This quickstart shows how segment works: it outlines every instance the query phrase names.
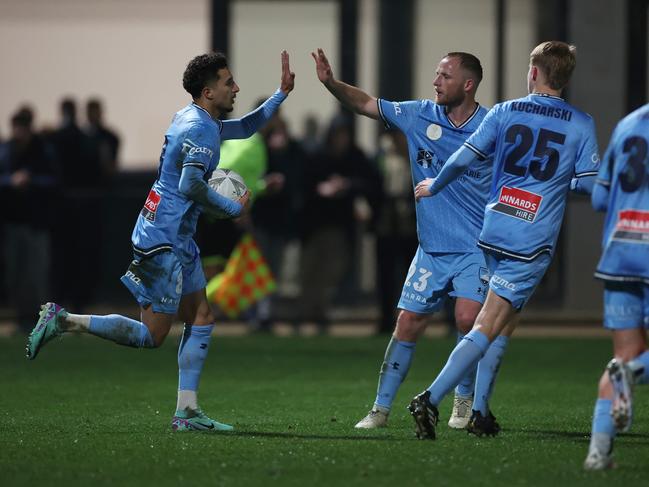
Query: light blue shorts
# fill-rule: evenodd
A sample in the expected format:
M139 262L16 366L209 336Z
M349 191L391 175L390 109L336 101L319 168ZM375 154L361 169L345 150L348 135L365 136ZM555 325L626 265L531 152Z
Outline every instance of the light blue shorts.
M466 253L427 253L419 246L409 268L397 308L421 314L429 314L437 311L442 307L444 299L448 296L469 299L481 303L485 301L489 276L482 251Z
M604 296L604 327L613 330L621 330L639 328L649 328L649 285L631 282L627 283L615 282L606 281L605 285Z
M206 287L206 281L201 264L200 254L195 243L191 240L191 245L185 245L182 253L183 263L173 250L166 250L155 254L149 257L143 257L136 252L132 261L125 275L121 277L121 281L133 295L140 306L145 308L151 305L154 312L172 314L177 312L182 296L198 291Z
M544 275L552 259L550 255L546 253L542 254L531 262L525 262L485 251L485 259L490 273L489 287L494 293L510 302L515 309L520 311L530 298Z

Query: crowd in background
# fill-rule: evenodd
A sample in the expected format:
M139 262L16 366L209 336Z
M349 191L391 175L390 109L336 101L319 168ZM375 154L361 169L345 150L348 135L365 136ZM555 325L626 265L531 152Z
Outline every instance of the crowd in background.
M36 131L35 111L29 106L20 106L10 119L10 133L0 141L0 220L2 224L4 289L7 303L19 328L26 332L32 328L39 305L48 300L56 299L81 309L87 306L93 298L93 291L96 278L92 273L92 258L103 243L101 220L92 217L98 205L104 204L102 188L106 187L117 170L117 156L119 149L119 137L103 125L101 102L97 99L87 100L84 123L78 122L76 102L69 97L60 102L60 121L57 127Z
M248 216L236 221L201 220L197 237L203 256L220 255L221 260L205 260L207 274L218 272L243 232L252 232L275 277L281 280L288 247L299 248L297 289L290 315L280 317L296 324L315 323L321 332L328 328L331 307L336 298L358 296L361 241L364 235L373 234L376 276L375 288L380 317L376 331L391 332L394 326L395 308L405 276L417 243L407 143L399 131L381 133L376 154L366 154L354 143L354 123L349 113L339 113L321 131L316 117L305 119L303 139L292 136L287 122L279 112L253 139L262 168L255 191L255 201ZM33 109L23 105L11 117L11 133L0 141L0 185L5 301L20 331L30 331L40 304L53 299L79 312L108 297L96 294L99 249L118 238L127 241L136 215L124 227L124 235L107 235L97 209L110 207L111 193L105 191L118 171L119 137L103 124L101 103L95 99L87 101L84 120L79 120L75 101L67 98L60 103L60 124L55 128L37 132ZM278 316L271 296L256 305L251 319L258 330L270 330ZM225 143L221 161L227 165L228 153Z

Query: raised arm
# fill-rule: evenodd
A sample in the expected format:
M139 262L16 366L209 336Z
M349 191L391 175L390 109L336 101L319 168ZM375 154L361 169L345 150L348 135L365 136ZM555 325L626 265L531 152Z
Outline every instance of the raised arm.
M332 95L338 99L343 105L355 113L375 119L379 119L379 112L376 98L370 95L358 88L335 79L329 62L323 50L319 47L316 52L311 53L316 65L316 73L319 79Z
M295 73L290 70L289 60L289 56L286 51L282 51L281 56L281 80L279 89L265 102L255 110L249 113L240 119L227 120L222 123L221 139L242 139L250 137L262 126L269 120L294 87Z

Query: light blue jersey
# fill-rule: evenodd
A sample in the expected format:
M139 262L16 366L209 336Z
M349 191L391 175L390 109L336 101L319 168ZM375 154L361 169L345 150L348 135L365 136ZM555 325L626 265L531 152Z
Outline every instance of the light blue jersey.
M485 210L484 223L478 245L484 249L517 260L530 261L545 253L553 255L565 208L567 191L571 188L589 192L588 188L580 188L580 181L592 180L599 170L599 158L594 123L591 117L558 97L531 93L526 97L498 104L488 113L481 125L463 145L482 158L494 152L494 170L489 200Z
M603 236L603 252L597 267L596 277L609 281L632 282L643 282L649 285L649 105L645 105L620 121L613 134L600 169L593 194L593 204L596 209L607 210Z
M417 227L420 246L426 253L456 253L475 252L478 236L482 226L483 216L491 178L491 164L483 164L478 168L469 167L458 179L441 191L437 198L430 198L420 201L416 206ZM407 138L413 181L414 185L427 178L435 177L447 160L479 126L488 111L478 104L473 114L461 126L455 126L446 113L445 107L428 100L394 102L378 99L379 113L387 126L399 128Z
M136 253L149 256L164 250L170 250L194 234L197 220L201 210L200 205L181 193L179 189L179 185L182 169L186 165L199 167L204 170L206 179L218 165L222 124L221 120L214 120L206 110L191 102L189 105L176 113L170 126L166 133L161 155L157 178L153 185L137 220L132 236L132 242Z
M199 249L193 239L198 218L205 204L208 209L224 210L227 214L236 215L242 206L222 196L205 186L207 194L203 194L201 188L194 194L193 177L200 183L206 182L218 164L221 140L250 137L264 123L269 119L286 96L279 90L256 110L239 119L224 121L216 120L203 108L193 103L176 113L165 136L157 178L138 217L132 236L134 258L121 281L132 293L142 308L151 305L154 312L175 314L183 296L204 289L206 283L200 260ZM202 204L191 198L202 198Z
M206 182L219 161L221 140L244 138L251 136L264 123L269 119L286 96L279 90L256 110L239 119L223 121L213 119L207 111L193 102L175 114L171 124L166 133L161 155L157 178L141 211L132 234L132 241L135 253L143 257L148 257L165 250L174 250L183 262L194 257L189 244L195 232L197 220L202 210L202 205L191 199L180 191L179 185L183 168L189 166L200 168L204 173L203 178Z

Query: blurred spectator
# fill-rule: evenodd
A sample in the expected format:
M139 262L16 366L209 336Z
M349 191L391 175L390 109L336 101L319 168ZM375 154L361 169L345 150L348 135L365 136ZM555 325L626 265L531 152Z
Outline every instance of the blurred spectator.
M95 184L92 180L96 174L89 166L86 155L86 137L77 122L77 109L76 102L70 98L64 98L60 104L60 111L61 123L50 136L56 152L57 158L62 170L62 182L65 189L72 188L84 188Z
M318 121L315 115L309 113L304 120L304 134L301 143L302 149L307 156L312 156L318 152L321 147L321 143L319 131Z
M381 135L379 142L380 151L378 158L378 165L382 175L382 193L381 204L378 205L376 226L377 288L381 314L378 329L378 333L392 333L396 317L396 307L409 265L418 245L412 182L410 171L410 163L406 138L401 131L391 130Z
M52 132L51 137L62 172L62 195L59 223L55 228L54 243L54 274L58 281L55 287L55 299L82 311L90 302L97 284L97 277L94 271L96 261L102 253L103 193L102 195L103 177L99 161L91 158L89 148L89 138L78 125L76 102L70 98L64 98L60 104L61 122L57 129Z
M328 311L335 291L351 264L350 259L354 247L355 221L354 201L359 195L372 199L379 186L379 176L375 167L353 142L351 120L349 116L341 114L334 118L328 131L323 148L305 168L304 193L304 209L302 217L301 294L301 320L316 323L320 332L326 331L329 321Z
M58 173L52 149L45 140L33 132L33 111L25 106L11 117L11 138L0 146L0 210L4 233L4 253L5 283L10 305L14 309L19 327L25 333L29 332L35 323L34 311L46 298L49 292L51 254L50 249L51 240L50 231L56 217L54 199L54 194L58 181Z
M87 156L91 166L96 174L88 177L91 179L96 179L98 185L104 185L117 172L118 166L118 156L120 141L117 135L103 124L103 108L101 102L97 99L90 99L86 105L86 110L87 124L84 131L87 137Z
M278 110L272 120L260 131L265 140L268 157L268 168L264 177L265 189L260 195L258 202L252 207L252 216L254 224L254 235L274 276L279 279L284 260L287 243L298 238L298 217L302 202L302 173L306 157L299 143L291 137L286 121ZM268 296L258 304L256 317L258 329L262 331L270 331L274 320L273 296Z

